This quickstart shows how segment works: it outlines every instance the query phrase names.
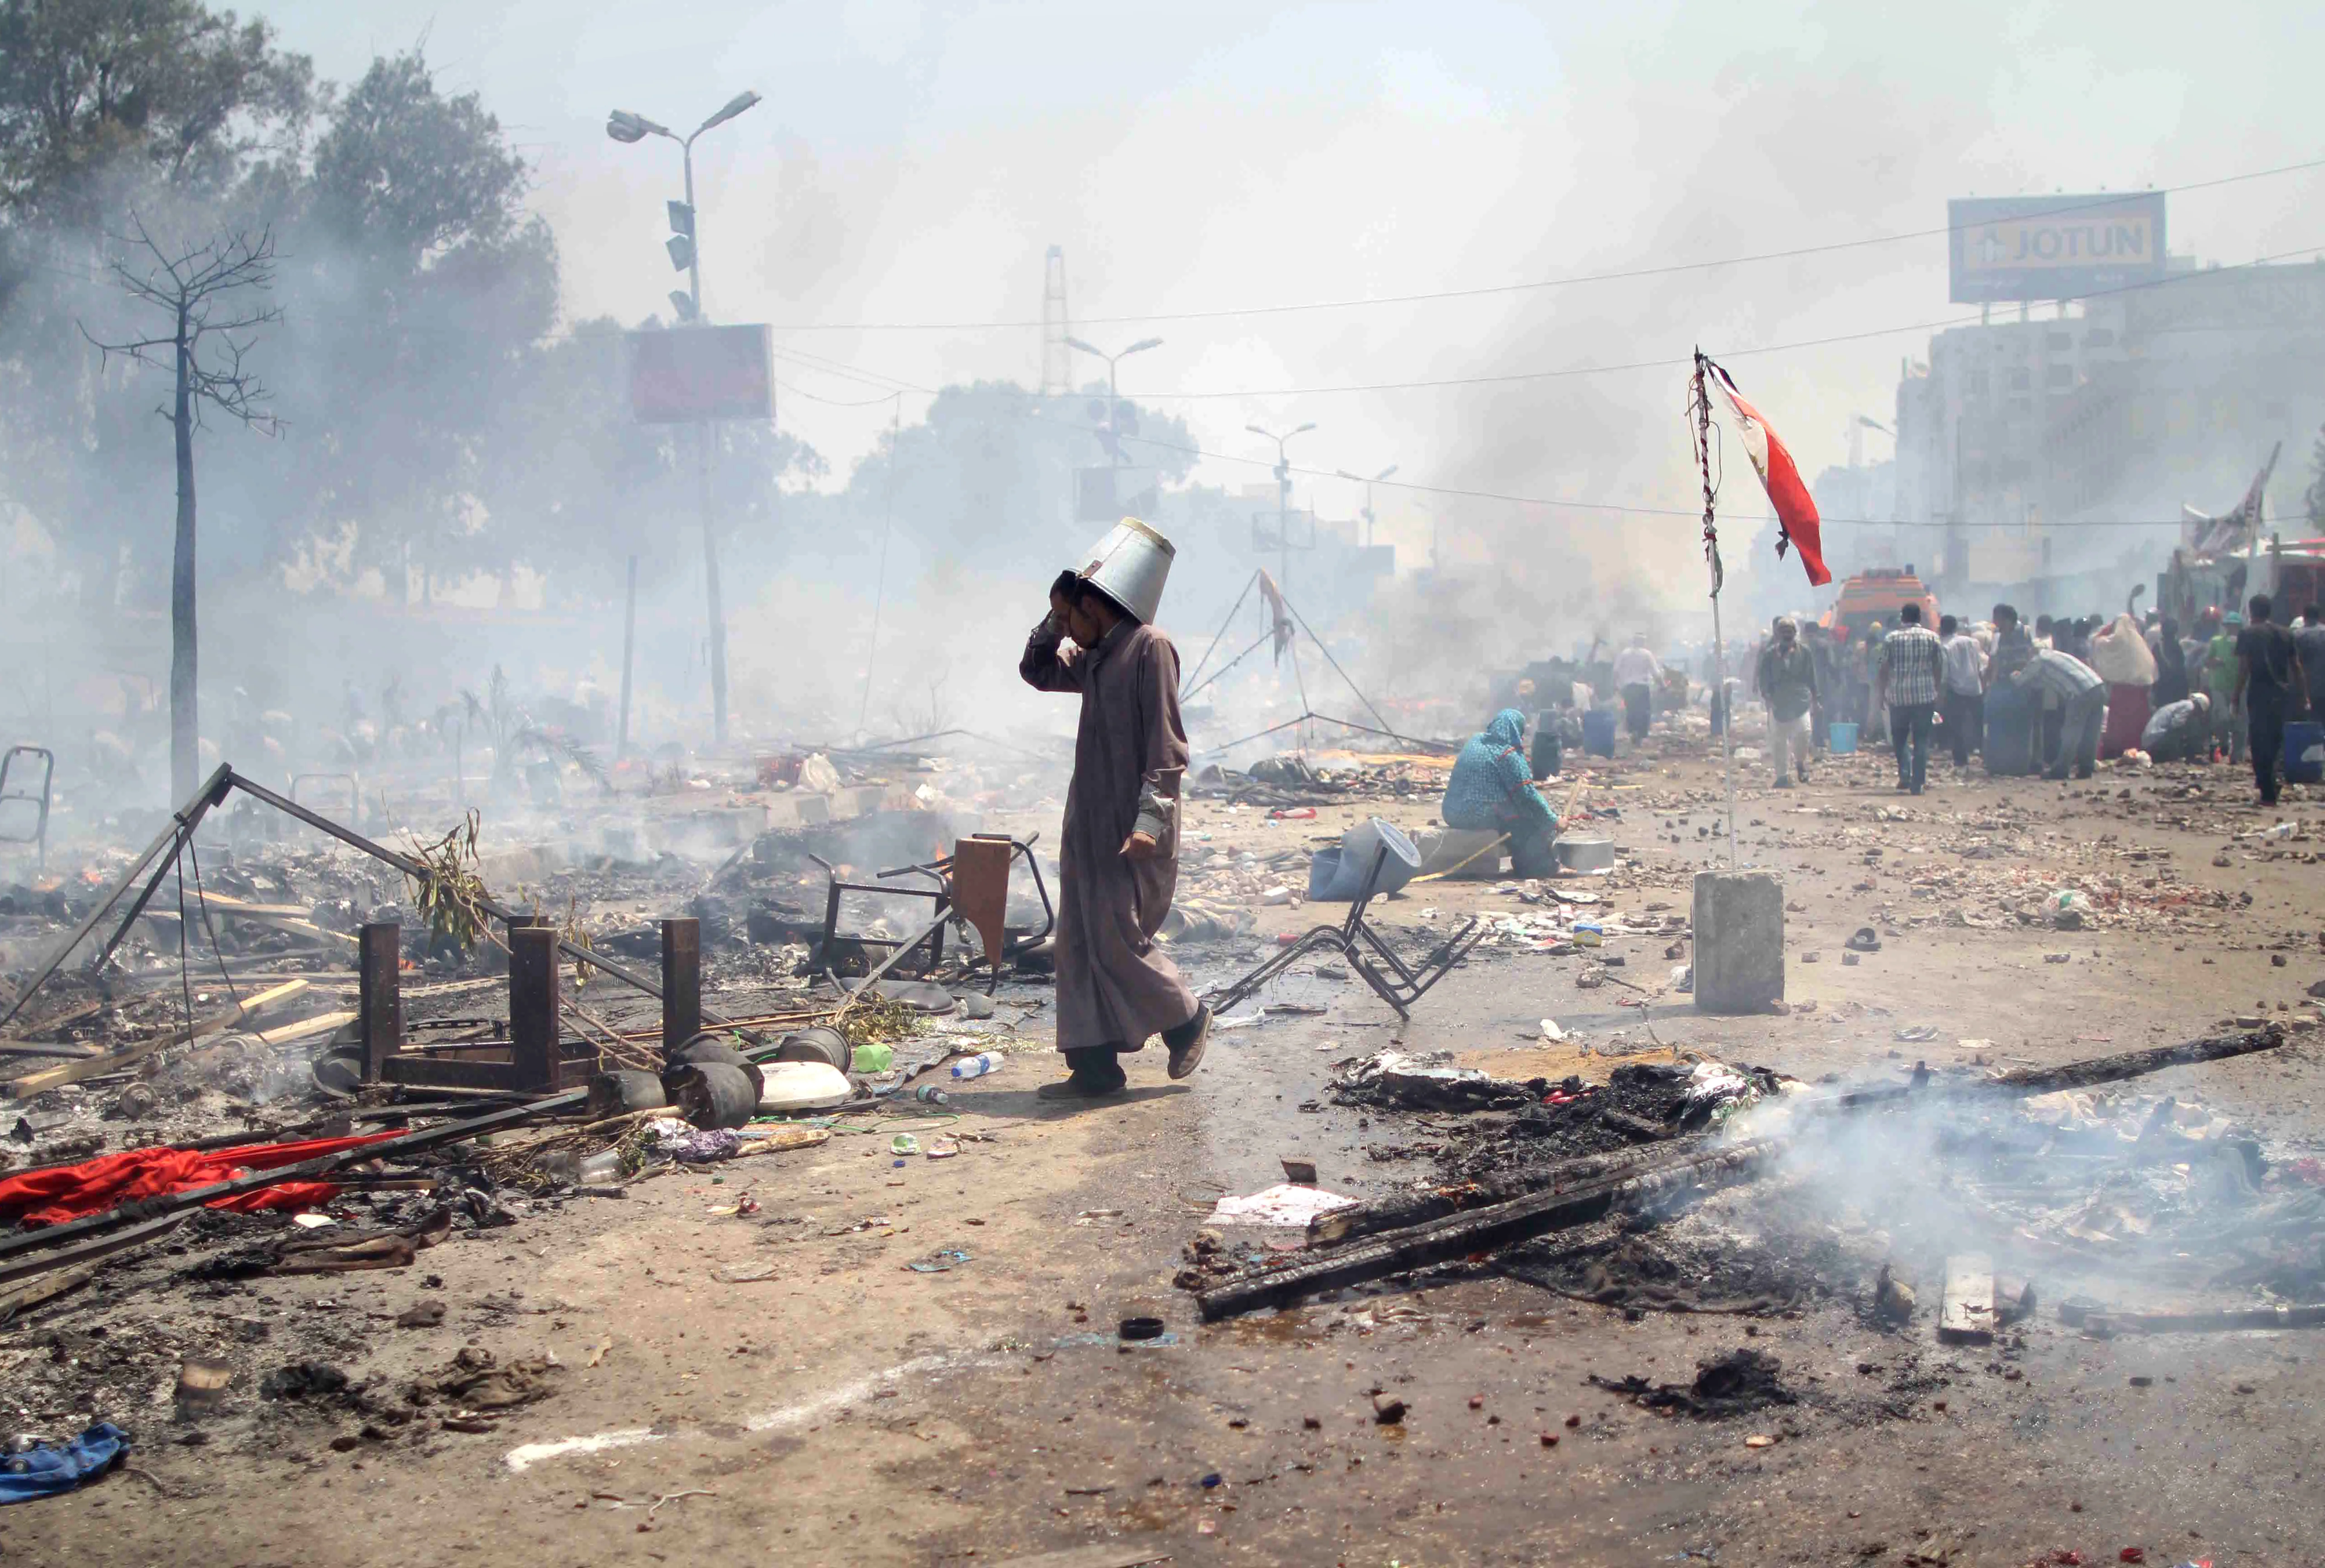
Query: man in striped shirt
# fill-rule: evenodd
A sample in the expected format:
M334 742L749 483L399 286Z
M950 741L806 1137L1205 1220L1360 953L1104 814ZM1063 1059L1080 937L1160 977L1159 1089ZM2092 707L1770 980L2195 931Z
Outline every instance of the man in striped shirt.
M1876 679L1876 700L1886 704L1899 773L1898 791L1922 794L1925 784L1930 737L1943 673L1944 651L1937 636L1921 623L1921 606L1909 602L1900 608L1901 626L1882 641Z
M2055 781L2067 778L2070 761L2076 779L2092 778L2107 698L2107 687L2094 670L2071 655L2052 648L2042 648L2010 679L2014 684L2038 697L2054 697L2063 704L2064 713L2057 751L2051 759L2045 776Z

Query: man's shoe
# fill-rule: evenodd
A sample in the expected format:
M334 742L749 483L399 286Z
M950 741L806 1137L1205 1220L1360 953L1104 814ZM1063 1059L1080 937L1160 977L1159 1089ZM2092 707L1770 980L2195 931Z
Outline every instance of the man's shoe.
M1181 1080L1190 1075L1200 1064L1213 1022L1211 1011L1207 1005L1199 1004L1198 1013L1184 1025L1163 1032L1162 1038L1169 1053L1168 1076L1173 1080Z
M1040 1085L1035 1091L1037 1099L1051 1101L1105 1099L1122 1092L1126 1089L1126 1077L1118 1077L1110 1081L1091 1080L1074 1075L1063 1080Z

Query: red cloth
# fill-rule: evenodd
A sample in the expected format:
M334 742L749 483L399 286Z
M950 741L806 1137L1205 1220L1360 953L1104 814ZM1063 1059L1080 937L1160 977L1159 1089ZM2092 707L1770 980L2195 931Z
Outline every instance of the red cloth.
M280 1168L399 1136L387 1132L350 1137L201 1151L156 1147L124 1151L77 1164L32 1172L0 1181L0 1223L18 1222L27 1228L47 1227L134 1202L220 1183L253 1172ZM308 1209L337 1194L335 1183L310 1181L292 1181L207 1205L246 1213L273 1209Z
M2151 713L2150 689L2143 684L2114 684L2109 687L2107 714L2098 755L2103 758L2112 758L2138 747Z
M1711 385L1729 405L1747 454L1778 515L1781 532L1776 550L1781 557L1788 543L1797 549L1811 586L1824 586L1832 580L1821 554L1820 521L1818 510L1789 450L1756 409L1742 396L1726 370L1712 365Z

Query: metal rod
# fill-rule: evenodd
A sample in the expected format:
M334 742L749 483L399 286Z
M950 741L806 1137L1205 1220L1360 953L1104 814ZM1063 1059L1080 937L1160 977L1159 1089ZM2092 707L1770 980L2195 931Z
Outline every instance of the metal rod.
M633 554L628 557L619 717L616 756L616 763L628 752L632 699L638 557Z
M133 882L164 848L176 839L190 814L197 822L208 807L223 797L227 784L233 780L232 770L223 763L173 816L171 824L122 872L103 903L92 911L51 955L36 975L21 990L0 1019L0 1028L12 1022L34 993L38 991L119 901Z
M1255 570L1254 574L1247 580L1235 604L1222 622L1202 658L1186 678L1191 680L1202 672L1225 633L1258 580L1260 573ZM1191 693L1182 694L1181 701Z

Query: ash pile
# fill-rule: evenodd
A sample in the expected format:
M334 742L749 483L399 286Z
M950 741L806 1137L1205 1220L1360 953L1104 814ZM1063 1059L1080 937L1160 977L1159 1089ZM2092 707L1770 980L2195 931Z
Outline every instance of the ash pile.
M1190 1246L1180 1279L1209 1321L1308 1301L1357 1301L1416 1282L1496 1273L1635 1317L1659 1312L1799 1316L1827 1311L1912 1339L1984 1345L2035 1331L2097 1335L2325 1325L2325 1164L2281 1149L2200 1099L2206 1064L2286 1047L2293 1036L2276 1025L2044 1070L1935 1074L1917 1066L1908 1084L1813 1085L1709 1059L1625 1062L1602 1082L1511 1080L1390 1052L1343 1065L1332 1096L1362 1110L1366 1155L1416 1169L1408 1191L1357 1203L1320 1190L1240 1211L1230 1198ZM1246 1239L1231 1220L1238 1211L1302 1217L1304 1246ZM2167 1092L2147 1075L2186 1067Z

